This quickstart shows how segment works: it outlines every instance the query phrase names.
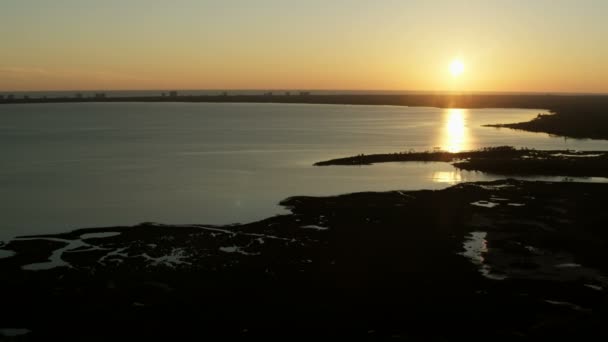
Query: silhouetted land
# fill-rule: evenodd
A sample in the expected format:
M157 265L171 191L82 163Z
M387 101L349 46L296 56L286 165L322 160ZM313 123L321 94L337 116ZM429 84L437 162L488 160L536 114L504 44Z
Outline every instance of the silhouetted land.
M446 108L523 108L544 109L550 111L554 115L542 115L532 121L523 123L498 123L495 127L505 127L577 138L608 139L608 95L464 95L307 95L296 95L291 96L279 95L270 96L266 95L172 96L144 97L84 98L39 98L0 100L0 104L16 103L69 103L92 102L217 102L284 103L334 104L367 105L424 106Z
M547 151L528 149L517 149L508 146L487 148L473 151L454 153L444 151L424 152L406 152L383 154L360 155L323 161L315 163L316 166L342 165L368 165L387 162L451 162L456 167L461 169L508 175L542 175L580 177L608 177L608 151L592 151L576 152L564 150Z
M398 191L379 193L361 193L324 198L294 197L282 202L292 213L248 224L224 226L193 225L175 226L146 223L136 226L76 230L70 233L14 239L0 248L17 254L0 259L2 302L0 326L30 329L29 337L36 340L147 337L175 339L191 334L226 338L271 336L287 338L332 335L343 338L451 340L473 339L538 340L556 337L601 340L608 338L608 280L608 235L605 205L608 184L553 183L508 180L485 183L465 183L440 191Z
M42 340L136 339L155 338L177 339L189 336L232 338L332 336L342 338L456 340L480 338L506 340L542 340L553 338L606 340L608 315L608 230L604 229L608 216L605 206L608 184L557 183L504 180L485 183L465 183L440 191L400 191L353 194L322 198L292 197L281 203L292 212L252 223L225 226L141 224L137 226L83 229L63 234L17 238L0 245L0 290L4 294L0 314L0 340L7 328L27 328L25 339ZM289 96L232 96L19 100L3 103L80 102L260 102L398 105L473 108L485 107L544 108L555 112L527 123L500 126L578 137L608 138L605 110L608 106L608 96L365 96ZM363 155L317 163L321 165L355 165L399 161L444 161L460 168L502 174L580 176L608 176L608 152L541 151L500 147L462 153L434 152Z

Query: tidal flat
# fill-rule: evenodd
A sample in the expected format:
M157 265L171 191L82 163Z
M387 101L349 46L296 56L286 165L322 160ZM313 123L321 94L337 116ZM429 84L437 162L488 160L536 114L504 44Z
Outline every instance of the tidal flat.
M39 339L132 336L176 337L189 335L235 337L282 336L327 336L416 339L425 338L453 340L480 335L515 340L529 340L554 336L608 338L606 305L608 233L604 228L608 215L604 208L608 184L530 182L510 179L491 182L464 183L442 190L369 192L327 197L291 197L281 202L291 212L248 224L216 226L143 223L137 226L82 229L62 234L19 237L0 247L6 253L0 259L3 299L2 327L28 329L28 336Z

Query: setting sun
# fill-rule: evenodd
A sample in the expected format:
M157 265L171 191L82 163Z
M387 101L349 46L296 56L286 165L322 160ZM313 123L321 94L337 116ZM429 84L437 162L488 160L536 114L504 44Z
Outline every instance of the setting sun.
M453 75L451 76L457 77L463 73L464 71L464 65L461 60L456 59L452 61L450 65L450 73Z

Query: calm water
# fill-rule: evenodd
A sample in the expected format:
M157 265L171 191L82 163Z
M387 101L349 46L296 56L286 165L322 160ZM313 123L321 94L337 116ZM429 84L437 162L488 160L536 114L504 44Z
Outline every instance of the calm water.
M81 227L135 224L144 221L172 223L231 223L252 221L283 212L277 203L290 195L329 195L360 191L376 191L400 189L438 189L463 181L492 180L500 177L471 172L460 172L445 163L394 163L363 167L312 167L316 161L362 153L377 153L410 150L430 150L436 147L456 151L486 146L509 145L548 149L608 150L608 142L589 140L567 140L542 134L481 127L485 123L525 121L535 116L541 110L485 109L467 110L378 106L295 105L283 104L106 103L98 104L0 105L0 210L2 214L0 240L17 235L63 231Z

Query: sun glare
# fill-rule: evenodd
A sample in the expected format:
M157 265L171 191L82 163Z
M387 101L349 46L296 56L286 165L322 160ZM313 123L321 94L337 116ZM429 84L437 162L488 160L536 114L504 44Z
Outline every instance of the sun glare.
M442 171L434 172L432 176L433 181L437 183L442 183L453 184L451 185L458 183L462 181L462 177L459 171L453 170L455 171Z
M450 65L450 73L453 75L451 76L457 77L463 73L464 71L464 65L461 60L455 59L457 60L453 60Z
M466 124L467 111L463 109L447 109L444 114L444 129L442 133L440 146L443 150L454 153L461 152L469 148L469 133Z

